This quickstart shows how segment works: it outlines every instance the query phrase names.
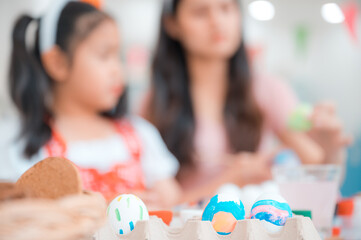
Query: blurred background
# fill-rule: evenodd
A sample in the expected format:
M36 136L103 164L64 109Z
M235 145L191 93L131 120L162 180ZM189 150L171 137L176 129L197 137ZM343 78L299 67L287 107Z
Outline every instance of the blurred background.
M354 136L355 142L348 150L347 173L342 192L347 197L361 190L361 134L361 45L361 20L359 14L361 7L361 0L356 1L352 0L335 1L323 0L278 0L262 1L242 0L242 9L244 21L244 33L254 67L258 71L277 76L291 85L302 102L313 103L327 99L332 101L336 104L339 116L343 120L346 131ZM122 54L126 68L130 89L131 103L133 110L138 106L140 97L147 88L149 80L152 55L157 40L159 20L162 0L104 0L105 10L112 14L118 22L121 29L123 49ZM12 139L18 131L16 113L10 102L7 92L8 71L11 48L11 30L16 17L25 12L40 17L44 11L55 0L1 0L0 5L0 121L0 161L6 161L6 157L1 151L2 144Z

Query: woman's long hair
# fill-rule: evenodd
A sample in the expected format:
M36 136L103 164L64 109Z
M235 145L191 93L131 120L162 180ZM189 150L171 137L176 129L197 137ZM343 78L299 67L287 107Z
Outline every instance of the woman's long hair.
M164 6L162 15L159 40L152 66L152 94L146 114L147 118L158 128L170 151L175 155L182 166L193 164L194 156L194 142L195 120L190 93L190 80L185 55L185 51L179 41L176 40L167 34L164 24L165 18L175 16L178 7L181 0L167 0ZM232 152L248 151L252 152L256 150L259 145L263 121L261 113L257 105L254 100L251 88L251 72L244 43L243 40L238 49L229 61L228 83L228 87L223 114L229 144Z
M36 32L34 48L30 49L26 42L26 35L28 27L31 22L37 22L38 27L40 19L35 19L27 15L22 15L16 22L13 31L12 37L13 45L11 57L10 76L10 94L13 101L21 114L22 120L22 128L21 137L25 142L24 155L29 158L38 152L40 148L46 144L51 138L51 129L49 125L49 120L53 115L49 106L48 100L52 90L53 82L44 69L40 56L39 45L39 28ZM103 21L111 17L89 4L74 1L67 4L63 9L60 15L57 27L56 44L67 56L72 57L74 42L82 41L85 38ZM110 118L116 118L120 117L125 113L127 105L125 101L126 97L124 94L116 106L113 110L102 114ZM77 26L79 21L82 17L86 17L85 21L86 23L80 31Z

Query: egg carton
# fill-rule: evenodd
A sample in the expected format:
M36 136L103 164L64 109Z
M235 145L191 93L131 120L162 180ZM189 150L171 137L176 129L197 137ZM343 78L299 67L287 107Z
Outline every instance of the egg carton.
M288 219L285 225L281 231L277 233L270 233L265 229L260 221L256 219L250 219L238 221L233 232L228 235L220 235L216 233L209 221L202 221L194 219L188 220L183 228L173 228L169 227L162 222L162 220L156 217L152 217L147 221L139 221L136 225L133 231L125 235L114 236L108 225L95 234L95 240L276 240L321 240L320 236L314 226L310 218L299 216L295 216L295 217Z

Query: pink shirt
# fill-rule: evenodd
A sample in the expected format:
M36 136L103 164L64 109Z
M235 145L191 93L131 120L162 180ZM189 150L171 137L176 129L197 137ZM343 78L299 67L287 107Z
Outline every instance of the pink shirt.
M275 133L283 131L287 126L288 117L297 105L297 99L292 90L286 83L274 78L261 76L254 78L253 87L253 92L255 99L263 114L264 120L263 132L259 148L260 151L266 151L275 146ZM224 168L223 163L225 155L229 153L228 143L227 139L225 126L205 119L196 119L195 145L196 155L196 173L192 172L189 176L181 175L181 182L184 188L190 188L201 185L220 174ZM145 100L141 106L141 113L144 112L145 101L149 99L150 94L143 99Z
M253 88L255 99L263 114L264 118L264 126L259 151L265 151L270 150L275 144L275 133L283 131L287 126L287 120L293 110L297 104L297 100L293 92L287 84L277 79L262 77L257 77L253 83ZM229 153L225 126L203 120L202 121L196 120L197 125L195 135L196 163L196 173L188 177L182 179L182 185L187 188L203 184L221 173L224 168L222 161L224 158L225 154Z

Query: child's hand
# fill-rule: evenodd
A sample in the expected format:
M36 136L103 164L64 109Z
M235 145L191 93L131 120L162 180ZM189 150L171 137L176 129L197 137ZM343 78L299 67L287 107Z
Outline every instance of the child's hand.
M234 158L230 160L232 161L229 166L228 171L233 180L234 183L240 186L243 186L249 184L258 184L268 180L272 178L271 169L272 162L271 161L273 153L272 154L256 153L248 153L242 152L232 157Z
M318 104L314 106L314 109L310 119L312 123L312 127L308 134L324 149L326 156L326 163L341 163L343 159L335 156L340 156L340 152L347 146L352 143L352 139L350 136L346 136L344 132L343 125L338 117L337 117L334 104L326 102Z

